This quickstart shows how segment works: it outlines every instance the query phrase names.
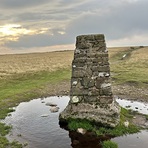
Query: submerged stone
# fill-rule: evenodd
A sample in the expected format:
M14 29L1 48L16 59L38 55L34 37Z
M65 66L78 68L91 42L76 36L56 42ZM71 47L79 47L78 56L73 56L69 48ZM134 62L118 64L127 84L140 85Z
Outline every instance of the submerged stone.
M53 106L50 108L50 112L53 113L58 112L59 111L59 107Z
M120 108L118 104L113 97L111 87L110 78L109 80L110 74L110 69L108 59L108 53L106 48L105 39L103 34L98 34L96 35L82 35L77 37L76 42L76 49L74 53L74 58L72 64L72 75L71 80L72 78L71 84L70 99L69 103L65 110L59 116L60 120L68 120L69 118L78 119L85 119L96 122L96 123L101 124L105 126L115 127L119 122L120 120Z

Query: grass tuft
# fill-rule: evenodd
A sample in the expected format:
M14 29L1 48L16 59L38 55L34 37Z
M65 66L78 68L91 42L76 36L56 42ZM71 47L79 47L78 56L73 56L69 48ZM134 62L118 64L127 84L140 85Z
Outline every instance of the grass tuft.
M85 120L77 119L69 119L68 124L68 128L73 131L79 129L77 128L82 128L88 130L88 131L92 131L93 130L93 126L90 122L90 121L83 119Z
M118 146L115 142L108 140L107 141L103 141L101 145L102 145L102 148L118 148Z

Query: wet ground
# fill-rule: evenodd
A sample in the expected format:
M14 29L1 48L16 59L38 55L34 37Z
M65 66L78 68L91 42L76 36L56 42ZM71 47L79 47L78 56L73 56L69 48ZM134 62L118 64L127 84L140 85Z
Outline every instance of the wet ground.
M59 127L59 119L58 121L59 114L66 106L68 104L69 98L68 96L63 96L59 97L55 96L54 97L50 97L42 99L35 99L29 102L24 102L15 108L17 110L14 112L10 114L12 115L8 117L2 122L4 122L13 126L12 132L7 136L9 140L13 140L15 139L22 143L28 143L28 146L25 147L28 148L72 148L70 147L77 148L81 148L85 147L90 148L100 148L100 141L102 141L106 139L108 139L108 137L97 137L97 138L92 134L83 135L83 136L79 133L67 131ZM126 148L124 147L131 148L146 148L148 144L148 132L146 129L145 131L141 131L141 133L130 135L119 137L110 140L117 142L119 146L119 148ZM128 102L127 100L117 99L117 101L121 106L138 111L145 114L148 114L148 104L130 101ZM60 108L58 112L54 113L51 113L50 110L51 107L46 105L46 103L51 103L56 104Z

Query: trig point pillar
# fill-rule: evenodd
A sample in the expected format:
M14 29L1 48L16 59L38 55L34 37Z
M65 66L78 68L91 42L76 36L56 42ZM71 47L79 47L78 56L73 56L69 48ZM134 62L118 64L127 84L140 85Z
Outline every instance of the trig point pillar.
M113 98L112 89L111 91L110 74L110 68L108 60L108 52L106 48L105 39L103 34L96 34L94 35L85 35L77 36L76 41L76 48L74 52L74 58L72 64L72 71L71 84L70 99L69 103L65 110L60 114L60 120L68 120L69 118L78 119L87 119L103 125L106 126L114 127L119 123L120 117L120 108Z

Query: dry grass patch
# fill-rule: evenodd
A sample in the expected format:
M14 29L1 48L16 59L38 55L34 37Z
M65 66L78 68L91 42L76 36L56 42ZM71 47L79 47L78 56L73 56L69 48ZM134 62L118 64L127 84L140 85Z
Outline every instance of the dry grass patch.
M64 51L62 52L57 52L41 53L23 54L5 55L0 55L0 78L4 78L5 76L14 74L30 72L45 71L54 71L63 68L67 68L71 66L71 62L73 57L73 51Z
M121 53L125 51L126 49L127 51L129 47L110 47L112 48L108 48L109 56L109 58L111 58L115 55L120 52Z

